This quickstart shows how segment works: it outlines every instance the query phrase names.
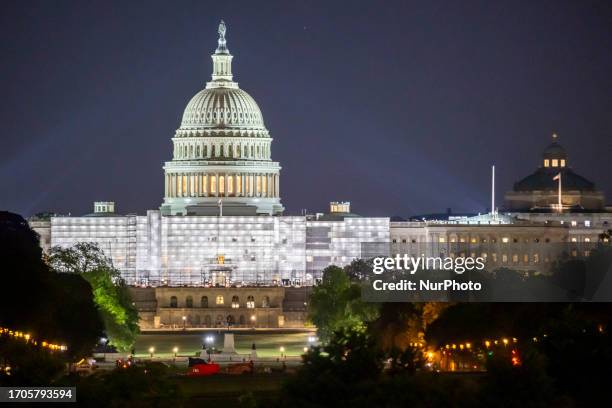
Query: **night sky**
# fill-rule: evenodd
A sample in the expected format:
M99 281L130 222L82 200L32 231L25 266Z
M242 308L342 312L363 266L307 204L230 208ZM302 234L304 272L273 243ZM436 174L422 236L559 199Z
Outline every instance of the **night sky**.
M43 211L78 214L92 212L94 200L115 200L120 213L140 213L159 208L163 197L163 162L171 159L171 139L188 101L209 80L220 18L228 25L228 47L234 56L234 79L257 100L272 136L272 158L281 163L281 197L288 214L325 209L329 200L351 200L354 212L366 215L408 215L445 211L483 211L489 206L490 164L497 164L498 203L514 182L534 171L554 130L569 153L569 165L606 192L612 202L612 2L565 1L505 2L475 1L422 2L254 1L131 2L4 1L0 18L0 87L1 91L0 208L28 215Z

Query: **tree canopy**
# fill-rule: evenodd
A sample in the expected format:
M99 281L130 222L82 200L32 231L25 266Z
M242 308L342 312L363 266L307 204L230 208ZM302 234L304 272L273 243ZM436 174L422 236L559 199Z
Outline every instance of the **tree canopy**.
M68 248L55 247L51 249L49 260L50 265L57 271L79 275L89 282L93 288L94 300L99 310L104 323L105 331L111 345L122 351L130 350L139 331L138 324L138 314L132 300L127 286L117 270L95 243L78 243L72 247Z

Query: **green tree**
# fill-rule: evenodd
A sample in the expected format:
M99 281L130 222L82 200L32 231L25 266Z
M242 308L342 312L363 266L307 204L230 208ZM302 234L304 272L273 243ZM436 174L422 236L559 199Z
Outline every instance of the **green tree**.
M49 262L52 268L60 272L78 274L87 280L93 288L94 300L99 310L104 323L105 331L111 345L122 351L130 350L139 331L138 324L138 314L132 300L127 286L117 270L95 243L78 243L70 248L53 247L50 253Z
M51 353L47 350L21 340L16 341L0 336L0 361L12 367L12 376L3 378L1 382L11 382L21 385L36 385L47 384L61 374L65 363L73 359L89 355L97 340L103 334L103 325L96 306L93 301L92 289L89 283L80 276L69 276L56 273L44 262L38 236L21 216L7 212L0 212L0 270L4 290L0 299L0 326L28 333L34 339L47 341L68 346L68 351Z
M361 301L361 289L358 283L352 283L343 269L333 265L326 268L323 272L322 282L314 288L310 298L309 307L309 319L317 326L318 334L322 341L328 341L333 333L344 329L364 329L366 322L371 321L377 317L378 305Z

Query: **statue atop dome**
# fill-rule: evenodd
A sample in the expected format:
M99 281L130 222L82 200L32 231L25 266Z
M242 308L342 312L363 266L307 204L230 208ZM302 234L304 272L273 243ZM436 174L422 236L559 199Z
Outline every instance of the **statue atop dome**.
M218 54L229 54L229 52L226 45L226 39L225 37L227 29L225 24L223 20L221 20L218 27L218 32L219 36L218 41L218 45L217 49L215 53Z
M220 37L220 39L225 39L226 30L226 26L223 20L221 20L218 29L218 33Z

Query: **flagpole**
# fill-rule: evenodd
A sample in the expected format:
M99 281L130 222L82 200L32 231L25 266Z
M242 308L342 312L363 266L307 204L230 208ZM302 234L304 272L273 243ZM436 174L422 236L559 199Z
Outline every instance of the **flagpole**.
M494 217L496 213L495 208L495 165L492 165L491 189L491 213Z
M558 184L558 204L559 212L562 212L562 177L561 172L559 172L558 177L559 177Z

